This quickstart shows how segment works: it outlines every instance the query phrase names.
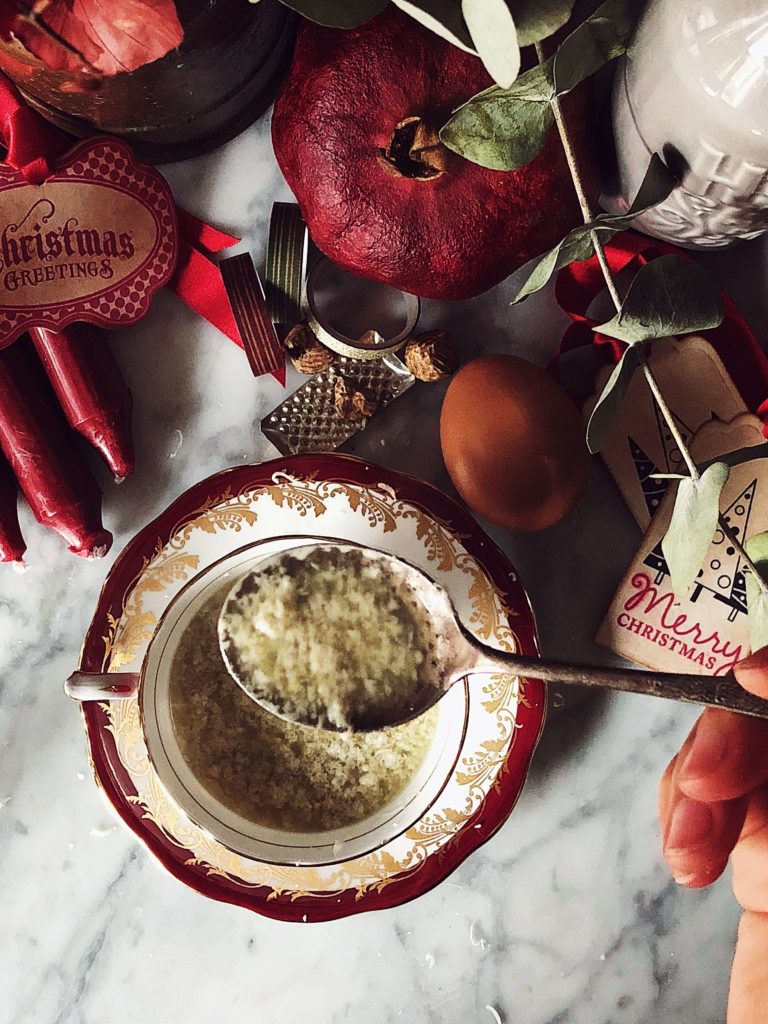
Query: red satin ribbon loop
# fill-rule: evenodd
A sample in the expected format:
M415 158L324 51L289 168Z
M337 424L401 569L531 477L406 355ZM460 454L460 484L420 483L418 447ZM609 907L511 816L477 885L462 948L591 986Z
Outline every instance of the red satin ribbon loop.
M182 209L177 207L178 222L180 233L185 240L197 249L203 249L211 253L218 253L238 243L240 238L224 232L203 221L194 215Z
M7 151L5 161L20 171L31 184L41 184L51 173L50 160L68 147L69 143L65 136L50 124L35 111L28 107L15 87L4 77L0 75L0 138Z

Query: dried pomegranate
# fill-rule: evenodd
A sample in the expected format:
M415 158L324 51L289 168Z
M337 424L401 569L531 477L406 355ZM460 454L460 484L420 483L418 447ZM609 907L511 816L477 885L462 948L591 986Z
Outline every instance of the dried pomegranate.
M493 286L532 257L553 245L581 219L562 150L554 129L542 153L526 167L510 172L492 171L468 162L443 146L437 132L453 110L491 83L479 59L447 43L392 7L355 30L328 29L306 21L300 29L293 65L277 101L272 122L273 143L278 162L298 200L310 232L319 249L348 270L428 298L465 299ZM584 116L574 118L571 110L576 138L584 136ZM585 115L583 99L575 103Z

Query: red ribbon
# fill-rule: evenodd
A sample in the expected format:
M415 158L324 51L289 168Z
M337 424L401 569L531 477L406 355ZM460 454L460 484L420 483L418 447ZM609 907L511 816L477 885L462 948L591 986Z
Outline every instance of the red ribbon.
M219 230L177 206L179 241L177 268L169 286L187 305L243 349L243 344L217 264L209 256L235 245L240 239ZM6 149L5 162L21 172L30 184L39 184L52 174L51 162L71 146L70 140L25 103L15 88L4 76L0 75L0 140ZM284 368L272 374L281 384L285 385L285 372Z
M557 375L559 360L565 353L584 346L593 346L597 358L601 363L618 362L625 347L624 343L593 330L597 323L587 312L592 302L605 286L597 256L569 265L559 272L555 286L556 301L573 322L565 331L556 355L549 367ZM741 313L725 293L720 291L724 312L724 320L718 327L702 332L712 344L748 406L764 422L764 434L768 436L768 360ZM690 259L690 254L670 244L632 232L618 234L604 246L611 273L618 274L628 268L635 271L660 255L675 254Z
M39 184L52 174L48 160L68 145L61 133L25 104L18 91L0 74L0 138L7 149L6 162L20 171L31 184Z

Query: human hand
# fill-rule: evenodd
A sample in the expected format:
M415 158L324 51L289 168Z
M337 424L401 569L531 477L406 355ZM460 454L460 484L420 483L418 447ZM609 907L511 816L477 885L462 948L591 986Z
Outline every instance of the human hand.
M731 858L734 893L743 909L732 972L728 1009L728 1024L765 1024L768 1019L768 720L755 719L708 707L663 775L660 787L659 806L665 858L677 883L692 888L706 886L718 878ZM764 648L735 666L735 674L741 686L760 696L768 699L768 648Z

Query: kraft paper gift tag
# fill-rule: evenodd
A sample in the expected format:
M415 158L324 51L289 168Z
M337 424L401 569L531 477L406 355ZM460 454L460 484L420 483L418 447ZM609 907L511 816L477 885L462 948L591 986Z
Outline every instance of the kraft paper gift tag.
M676 489L673 485L665 495L640 548L618 588L596 638L600 644L637 663L657 670L721 675L730 671L735 663L750 652L744 564L720 528L716 533L703 567L685 600L676 600L661 545L671 515ZM768 461L763 459L733 467L720 500L721 512L741 540L768 529ZM704 462L723 453L764 442L762 423L751 414L743 414L727 425L713 420L701 427L690 446L696 462Z
M642 372L637 370L624 397L601 455L615 480L631 512L642 529L646 530L669 485L669 481L651 479L653 473L685 472L680 453L658 409ZM713 418L728 423L748 409L714 349L704 337L690 336L684 339L670 338L653 342L649 362L661 391L674 414L679 429L687 444L702 425ZM595 378L595 392L584 406L584 415L588 418L613 367L602 368Z

